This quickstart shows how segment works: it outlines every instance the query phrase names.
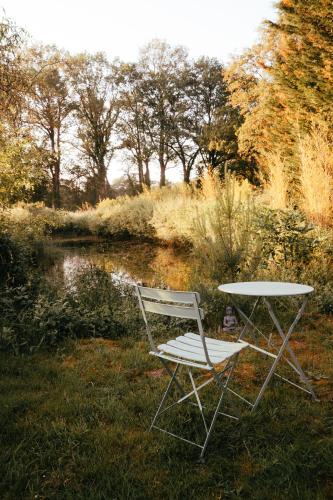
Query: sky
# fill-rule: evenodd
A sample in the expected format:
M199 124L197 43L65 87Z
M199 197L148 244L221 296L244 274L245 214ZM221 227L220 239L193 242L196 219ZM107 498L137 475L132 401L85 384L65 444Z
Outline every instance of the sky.
M92 52L104 51L110 59L117 57L128 62L138 60L139 49L155 38L163 39L172 45L184 45L189 51L189 55L194 58L204 55L217 58L227 64L232 56L238 54L255 43L258 38L258 28L264 19L274 19L275 12L272 0L57 0L53 2L46 0L0 0L0 6L4 9L5 15L13 20L30 34L32 42L41 42L47 44L54 44L73 53L85 51ZM119 176L121 169L119 160L115 159L110 171L111 180ZM173 168L170 172L171 180L177 180L178 173Z

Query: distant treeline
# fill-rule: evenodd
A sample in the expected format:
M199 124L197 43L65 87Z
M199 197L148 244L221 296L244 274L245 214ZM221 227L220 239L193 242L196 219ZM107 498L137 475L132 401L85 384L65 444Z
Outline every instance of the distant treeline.
M333 178L332 142L333 62L333 14L331 0L283 0L277 3L278 21L264 23L261 41L225 68L220 61L206 56L192 61L184 47L172 47L165 42L154 40L141 50L138 63L125 63L116 59L111 62L101 53L72 55L53 46L29 46L24 32L8 19L2 19L0 26L0 204L6 205L21 201L42 201L56 208L78 206L85 202L93 203L116 194L107 177L111 159L116 152L123 158L126 183L117 187L123 193L135 194L151 186L150 171L152 163L159 165L161 186L165 186L167 168L178 164L182 169L184 182L189 183L192 176L199 176L207 169L218 171L222 178L227 169L255 184L268 182L279 187L284 203L295 203L304 192L305 176L310 188L312 171L320 182L328 176L331 183ZM318 151L325 149L324 158L318 160ZM303 170L314 164L314 171Z

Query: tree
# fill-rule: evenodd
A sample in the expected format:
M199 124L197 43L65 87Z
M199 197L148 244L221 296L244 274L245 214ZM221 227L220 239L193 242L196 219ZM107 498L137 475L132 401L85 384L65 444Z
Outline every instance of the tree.
M150 175L149 164L153 155L153 145L151 135L151 127L149 110L145 101L142 87L144 79L143 74L135 64L129 65L122 66L122 71L123 81L121 97L121 108L120 119L118 125L118 130L121 140L121 147L128 152L131 162L136 165L138 172L139 189L142 191L144 186L150 189Z
M172 133L172 139L170 142L169 146L174 152L176 158L180 161L183 172L183 179L184 183L190 183L190 176L200 151L199 147L196 143L194 138L195 134L192 125L193 125L190 112L184 107L184 112L181 111L182 106L179 106L177 111L173 109L169 120Z
M40 153L33 142L9 136L2 130L0 137L0 206L7 206L18 201L33 201L38 190L43 189L46 181L45 171L41 168Z
M120 78L118 65L109 63L103 54L99 53L94 55L81 54L70 59L67 68L74 92L75 110L78 123L78 129L79 147L83 157L88 163L95 188L95 203L107 197L109 193L109 185L107 175L109 166L114 150L111 140L112 134L119 115L119 88Z
M228 163L236 159L238 154L237 145L236 131L240 124L240 118L238 110L230 105L229 100L229 94L224 77L224 72L222 64L217 60L213 58L202 57L193 63L192 74L192 78L191 97L194 103L194 108L193 112L196 132L196 142L200 151L201 163L201 168L220 169L223 175L224 169Z
M20 29L9 19L4 18L0 20L0 118L1 122L5 122L11 126L15 125L16 118L19 112L22 98L22 93L26 86L26 81L21 62L21 51L23 47L25 39L25 35L24 31Z
M267 21L267 35L274 38L275 46L270 74L277 83L280 95L284 98L285 103L296 112L305 113L320 113L324 115L331 112L333 99L333 34L332 30L333 20L332 0L280 0L277 5L279 16L277 22Z
M138 67L144 77L142 84L144 104L149 112L148 120L150 127L150 135L154 152L157 158L160 169L160 186L163 187L166 183L166 170L167 166L175 157L175 152L171 146L174 141L172 127L170 127L170 107L176 96L177 90L176 82L178 73L182 71L187 65L187 51L181 46L173 48L165 42L158 40L154 40L142 49Z
M200 151L196 138L198 134L198 107L192 89L196 84L191 71L191 64L186 64L174 77L172 92L169 92L168 97L169 108L167 118L167 126L170 131L170 140L168 144L170 148L174 153L175 159L181 163L183 174L183 180L186 184L190 182L190 176Z
M64 69L64 59L68 56L60 52L53 46L42 46L28 50L26 62L29 66L31 83L27 99L27 124L34 127L35 139L40 142L40 146L45 152L44 156L46 163L46 167L50 174L52 185L52 204L54 208L60 208L61 204L60 187L62 148L63 136L66 130L66 122L73 109L73 104L70 99L68 85Z
M321 121L332 125L333 115L331 110L333 94L333 65L332 4L331 0L282 0L277 3L278 17L276 22L266 22L261 42L235 61L228 70L227 76L232 103L239 108L244 120L238 133L240 152L249 158L255 158L263 169L268 171L269 159L273 156L281 158L280 164L288 181L287 191L292 202L298 197L299 185L299 140L309 132L314 121Z
M41 173L36 162L37 152L34 146L23 136L19 127L21 112L23 91L26 87L26 81L21 63L21 52L24 44L25 34L9 19L3 18L0 22L0 204L4 206L22 199L29 200L33 194L37 185L41 182Z

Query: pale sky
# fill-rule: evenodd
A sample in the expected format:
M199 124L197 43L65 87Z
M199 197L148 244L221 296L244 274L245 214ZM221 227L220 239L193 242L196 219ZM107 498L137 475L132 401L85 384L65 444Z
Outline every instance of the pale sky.
M53 2L46 0L0 0L0 5L5 11L5 15L13 20L31 35L31 41L42 42L46 44L54 44L73 53L85 51L90 52L104 51L110 59L117 57L125 61L135 61L138 57L139 49L154 38L164 39L172 45L183 45L187 47L192 58L204 55L216 57L226 64L233 54L241 53L244 49L251 46L257 39L259 26L264 19L274 19L275 12L272 0L57 0ZM119 164L116 159L111 174L111 179L119 176ZM169 175L175 180L177 176L174 168Z

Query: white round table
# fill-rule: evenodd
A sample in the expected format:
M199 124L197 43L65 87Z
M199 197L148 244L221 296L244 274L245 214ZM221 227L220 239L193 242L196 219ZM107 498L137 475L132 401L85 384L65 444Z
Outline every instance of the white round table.
M284 282L262 281L256 281L252 282L243 282L223 284L218 287L219 291L229 294L260 297L271 297L288 296L305 295L314 291L314 288L310 286L301 284Z
M243 282L222 284L218 287L219 291L230 295L231 300L235 308L244 321L245 325L238 338L239 343L245 341L241 339L250 327L260 333L268 342L268 346L271 347L271 334L268 339L255 325L252 319L252 317L261 299L265 305L272 320L282 340L282 344L275 353L266 350L247 342L248 345L258 352L267 356L274 358L273 364L266 378L254 403L246 402L251 405L253 410L257 407L271 378L274 374L285 381L312 395L313 399L317 399L312 387L309 381L304 373L296 356L289 343L292 332L303 314L307 301L307 295L313 292L314 288L310 286L296 283L265 281L255 281L251 282ZM268 298L275 297L291 297L293 296L303 296L302 304L298 312L287 333L284 333L279 321ZM298 375L304 386L301 386L275 373L279 362L282 357L288 364ZM256 299L251 313L248 317L239 306L233 296L248 296ZM285 351L289 353L290 360L286 355Z

